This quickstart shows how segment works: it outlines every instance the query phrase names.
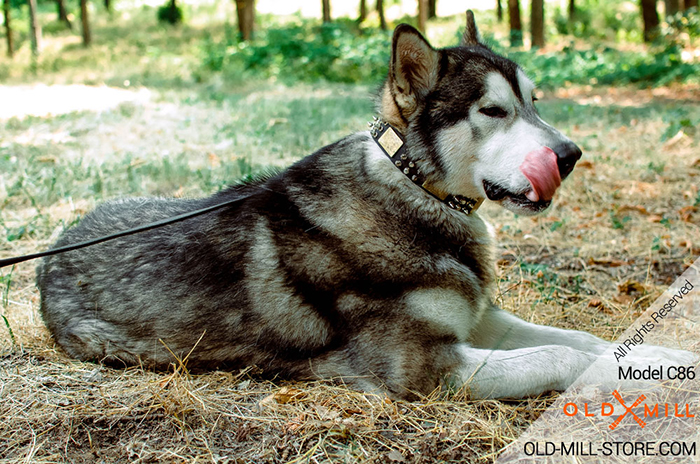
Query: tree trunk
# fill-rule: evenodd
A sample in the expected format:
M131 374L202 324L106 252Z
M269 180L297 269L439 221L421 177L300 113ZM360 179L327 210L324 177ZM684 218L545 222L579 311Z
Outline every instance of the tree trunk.
M644 26L644 42L652 42L657 35L659 23L659 18L656 6L656 0L641 0L640 3Z
M104 4L105 8L108 12L111 12L111 0L104 0Z
M510 31L510 44L512 47L521 46L522 44L522 25L521 21L519 0L508 0L509 13Z
M255 15L255 0L236 0L237 15L240 38L245 41L251 40L253 38Z
M69 19L67 11L65 7L65 0L57 0L57 8L58 20L65 23L68 28L72 30L72 24Z
M8 57L12 58L14 54L14 47L12 34L11 21L10 0L4 0L3 6L4 12L5 27L6 33L7 53Z
M503 18L503 10L501 0L496 0L497 16L497 18L498 22L502 22Z
M428 11L427 15L428 19L431 19L437 17L437 0L428 0Z
M326 23L330 23L331 21L331 11L330 0L322 0L322 8L323 22Z
M37 11L37 5L36 0L28 0L30 19L30 30L31 48L33 56L38 56L40 48L40 42L41 30L38 22Z
M418 28L421 32L426 33L426 28L428 12L428 0L418 0Z
M380 28L383 30L387 30L387 25L384 12L384 4L383 0L376 0L376 9L378 13L380 21Z
M80 0L82 33L84 47L89 47L91 43L91 35L89 22L88 5L87 0Z
M686 10L692 7L698 8L698 0L685 0L684 3L684 10Z
M665 14L666 16L673 15L679 11L679 0L664 0L665 8Z
M531 48L543 48L545 43L544 30L544 4L543 0L531 0Z
M358 22L361 23L366 20L367 14L367 7L366 0L360 0L359 11L359 15Z
M569 23L573 23L575 20L576 13L575 0L569 0L568 7L568 19Z

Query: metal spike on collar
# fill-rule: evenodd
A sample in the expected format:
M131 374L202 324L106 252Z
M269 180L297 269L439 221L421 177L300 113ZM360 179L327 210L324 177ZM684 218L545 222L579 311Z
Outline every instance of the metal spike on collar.
M371 134L373 138L376 138L379 134L388 124L376 116L373 116L373 121L368 122L369 129Z

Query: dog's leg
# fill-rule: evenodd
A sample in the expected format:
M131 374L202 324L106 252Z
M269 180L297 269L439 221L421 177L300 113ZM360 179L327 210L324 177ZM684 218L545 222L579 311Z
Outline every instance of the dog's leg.
M617 366L632 366L636 368L645 368L651 365L693 365L698 359L692 352L645 344L636 347L622 359L615 358L611 343L585 332L556 328L529 323L494 306L484 314L469 340L475 348L469 349L467 367L484 355L478 351L493 350L489 362L484 363L488 373L474 376L477 393L484 392L490 396L500 396L504 391L510 394L508 385L498 385L499 382L522 382L521 389L528 394L537 393L540 386L543 392L549 386L554 389L564 389L583 373L592 362L600 356L604 362L599 363L581 379L584 383L610 386L618 383ZM514 369L516 373L506 374L499 369ZM516 362L509 364L512 359L519 359L522 363ZM492 377L496 385L490 385ZM485 379L481 380L479 375L484 375Z
M586 332L558 328L529 323L493 305L485 313L477 326L472 332L470 342L476 347L506 350L547 345L559 345L598 355L611 355L611 343ZM683 350L645 344L634 347L633 358L642 363L657 362L667 362L678 364L694 362L695 357L692 353Z
M452 385L458 387L466 385L472 398L519 398L537 395L550 390L564 391L578 379L581 385L590 385L611 389L621 386L641 387L642 382L634 380L623 380L619 378L618 366L632 366L639 369L650 366L669 365L691 365L695 362L693 354L682 350L672 350L661 347L654 347L656 356L637 356L618 363L608 353L601 356L602 362L596 362L598 355L562 345L548 345L507 350L492 350L475 348L465 344L458 344L455 349L461 363L450 378ZM657 382L644 382L644 388L659 386Z
M535 324L527 322L493 305L484 314L478 326L472 331L471 342L475 347L503 350L509 350L528 347L536 347L546 345L560 345L570 347L582 351L595 354L602 354L609 347L610 343L591 334L580 331L563 329Z
M459 344L455 348L461 364L450 379L453 386L467 385L471 398L518 398L537 395L550 390L564 390L595 361L596 355L564 346L551 345L508 350L493 350L474 348L465 344Z

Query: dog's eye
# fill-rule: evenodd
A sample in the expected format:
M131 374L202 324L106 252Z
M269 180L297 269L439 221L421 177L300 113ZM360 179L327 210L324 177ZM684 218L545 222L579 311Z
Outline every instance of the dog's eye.
M478 110L483 114L489 117L496 118L505 118L507 115L507 111L502 108L495 106L485 107Z
M534 94L532 97L532 102L534 103L539 100Z

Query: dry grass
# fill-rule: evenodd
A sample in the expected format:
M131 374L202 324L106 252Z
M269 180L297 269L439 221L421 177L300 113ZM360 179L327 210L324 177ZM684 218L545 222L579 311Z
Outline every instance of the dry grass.
M546 400L532 400L513 405L497 402L468 402L436 395L417 403L400 403L356 392L327 383L292 383L281 385L249 378L247 370L236 374L220 372L192 376L178 369L165 375L134 369L120 371L68 361L57 353L47 350L39 353L26 351L7 356L2 360L4 400L1 411L4 418L0 431L3 457L15 462L95 461L187 461L202 460L208 462L322 462L353 461L383 462L387 459L432 462L436 459L452 461L471 461L480 456L494 455L544 409Z

